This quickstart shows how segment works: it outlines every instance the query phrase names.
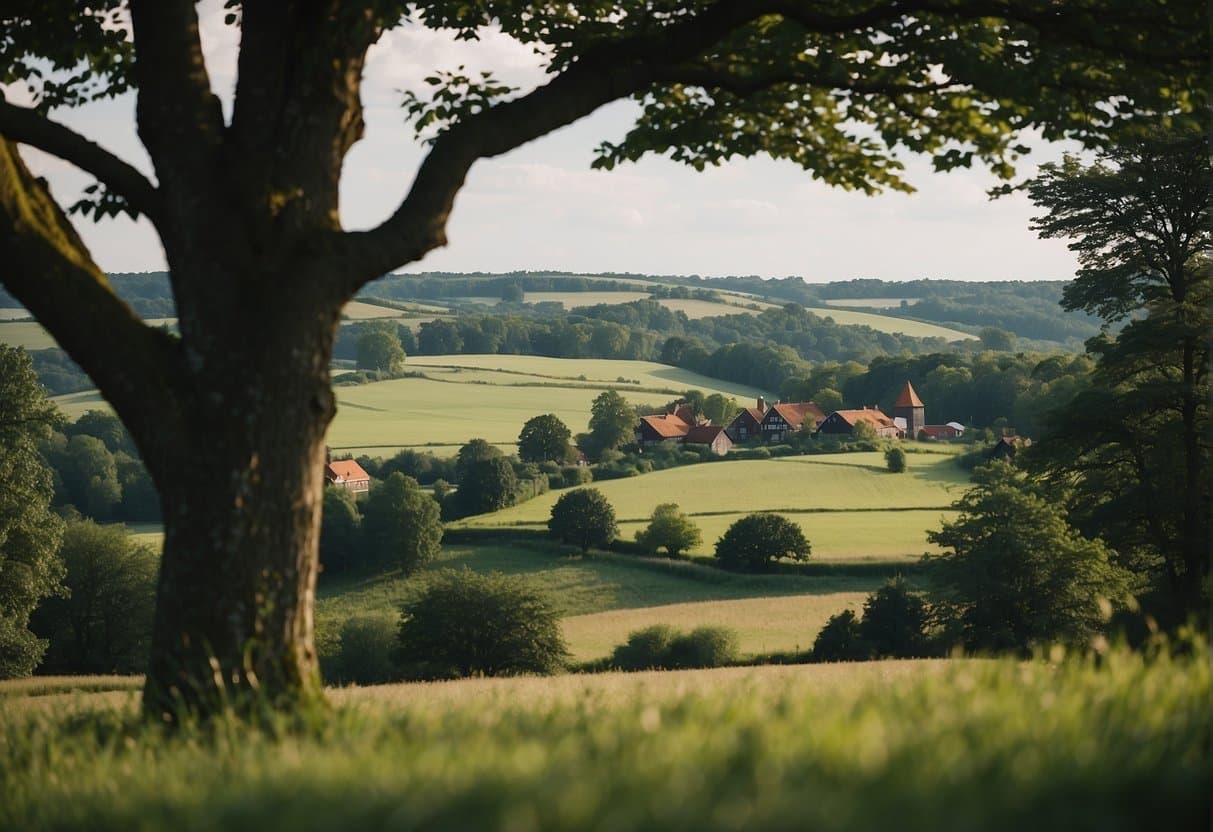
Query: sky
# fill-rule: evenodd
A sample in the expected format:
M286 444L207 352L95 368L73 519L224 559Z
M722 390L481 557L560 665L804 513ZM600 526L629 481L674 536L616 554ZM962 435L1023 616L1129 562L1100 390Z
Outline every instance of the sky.
M501 157L477 162L457 200L447 231L448 245L398 271L479 271L544 270L665 274L800 276L813 283L847 279L1062 280L1072 278L1077 262L1062 241L1037 239L1029 225L1035 209L1022 194L990 201L985 192L999 181L982 169L936 174L925 160L907 157L907 178L918 190L913 194L887 193L872 197L825 186L791 163L762 158L733 160L700 173L664 158L652 156L609 172L590 170L595 145L623 137L638 109L630 102L617 102L574 124ZM400 89L423 89L421 79L437 69L491 70L502 80L527 90L543 82L541 62L529 49L496 32L473 44L415 27L390 31L369 53L364 78L365 137L348 155L342 177L341 218L346 229L370 228L390 214L405 194L424 151L402 116ZM77 224L96 261L108 272L163 270L163 252L151 225L122 218L97 223L77 218ZM145 171L152 167L135 135L133 94L53 115ZM222 23L222 0L208 0L199 6L203 43L213 86L229 114L238 50L238 32ZM47 178L60 203L71 204L92 179L66 164L26 147L24 154L33 171ZM1036 141L1037 152L1022 164L1020 174L1030 174L1039 162L1059 159L1063 149ZM20 89L5 90L14 103L22 103Z

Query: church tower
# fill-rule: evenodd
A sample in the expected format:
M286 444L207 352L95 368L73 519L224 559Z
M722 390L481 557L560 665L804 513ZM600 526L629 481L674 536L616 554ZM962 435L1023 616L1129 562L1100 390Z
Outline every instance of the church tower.
M906 419L906 437L912 439L917 439L919 433L926 424L925 415L925 406L908 380L894 403L893 416Z

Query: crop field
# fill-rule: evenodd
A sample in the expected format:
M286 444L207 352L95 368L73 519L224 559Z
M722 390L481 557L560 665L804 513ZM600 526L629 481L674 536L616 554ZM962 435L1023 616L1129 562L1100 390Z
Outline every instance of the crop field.
M58 347L57 341L38 323L27 321L16 322L12 321L0 321L0 344L16 347L21 347L27 350L38 350Z
M359 301L350 301L342 310L343 317L354 320L399 317L403 314L402 310L376 304Z
M30 317L31 313L26 309L18 307L19 308L0 308L0 321L10 321L18 319Z
M659 304L673 311L682 312L690 319L697 319L738 314L755 314L763 309L772 308L772 304L739 297L731 297L729 303L720 303L698 299L687 299L675 298L658 300ZM759 310L746 308L749 304L758 306Z
M1186 658L1154 658L1116 650L1101 661L923 661L490 680L353 688L332 693L335 704L324 716L262 731L228 720L210 729L187 727L177 736L138 719L134 691L5 697L0 721L0 828L109 830L424 829L548 830L841 830L1203 829L1208 825L1210 668L1202 648Z
M949 341L977 339L975 335L934 324L865 312L831 308L809 308L809 310L822 317L830 317L839 325L864 325L881 332L924 338L938 337Z
M828 299L821 301L825 306L832 306L858 308L885 309L899 307L902 302L912 306L922 298L845 298L843 299Z

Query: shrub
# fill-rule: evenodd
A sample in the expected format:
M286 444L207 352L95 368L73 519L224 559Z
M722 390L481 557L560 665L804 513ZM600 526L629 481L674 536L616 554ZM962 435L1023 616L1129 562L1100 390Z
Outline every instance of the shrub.
M654 510L647 528L638 532L636 536L637 543L650 552L655 553L660 548L664 548L670 557L676 557L683 551L697 546L702 540L702 536L697 526L673 503L665 503L657 506Z
M757 513L748 515L733 523L722 537L716 542L715 557L728 568L758 571L765 569L772 560L786 557L798 560L808 560L811 548L799 526L783 517L770 513Z
M379 616L354 617L346 621L341 628L335 664L333 682L366 685L387 683L396 679L400 676L393 659L397 638L397 627L391 619Z
M601 492L593 488L580 488L564 493L553 506L548 524L550 534L563 542L575 544L585 553L593 546L605 546L615 538L618 532L614 510Z
M928 622L928 608L923 598L910 590L903 578L899 577L887 582L866 599L860 627L861 636L876 657L908 658L926 656L929 651L926 630Z
M552 673L562 668L569 656L560 632L557 613L544 596L520 578L499 573L479 574L466 569L459 571L443 570L434 574L420 592L403 605L398 637L399 648L396 657L408 677L422 679Z
M831 617L819 633L814 643L811 654L812 661L817 662L862 661L871 657L870 649L862 637L860 622L853 611L848 609Z
M658 624L630 633L626 643L615 648L611 660L612 666L625 671L635 671L665 668L670 645L677 633L670 625Z
M407 574L415 571L434 557L438 552L443 532L439 509L433 498L421 489L414 479L397 472L373 489L366 500L362 525L364 545L374 562L383 565L398 565Z
M732 629L712 626L699 627L688 633L678 632L668 625L658 624L630 633L626 643L617 647L613 653L610 662L613 667L627 671L658 669L688 669L721 667L737 663L739 657L738 636Z
M345 488L325 487L322 506L322 518L319 547L321 564L325 572L343 572L357 567L361 550L360 519L353 494Z
M885 459L888 470L893 473L901 473L906 471L907 467L907 460L905 451L899 447L890 447L885 452Z
M674 638L669 647L665 667L672 669L688 669L721 667L736 663L739 656L739 640L736 632L728 628L716 626L704 626Z

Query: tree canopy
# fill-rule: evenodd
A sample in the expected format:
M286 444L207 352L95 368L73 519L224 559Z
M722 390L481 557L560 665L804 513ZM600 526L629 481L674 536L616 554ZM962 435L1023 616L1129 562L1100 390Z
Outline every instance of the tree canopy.
M1127 124L1181 121L1202 108L1209 54L1204 2L1193 0L867 0L863 3L731 0L684 3L340 2L229 5L225 25L240 27L238 72L227 112L212 88L193 0L18 0L0 12L0 83L23 85L31 105L0 101L0 279L90 376L126 424L163 498L165 545L145 703L158 716L186 706L206 715L243 690L285 706L320 695L310 611L317 570L324 432L336 409L328 372L342 306L365 284L446 244L447 221L472 166L561 128L618 99L633 99L641 113L628 133L598 145L595 164L606 169L654 152L700 169L740 154L786 159L828 184L868 191L905 188L902 153L925 154L940 171L981 162L1008 176L1025 131L1100 145ZM339 198L343 163L363 132L361 83L369 48L399 26L426 27L473 40L490 30L533 48L545 64L545 82L530 90L513 89L492 77L439 66L401 104L428 150L396 208L374 228L352 231L340 227ZM178 315L178 334L145 325L115 292L59 205L22 162L18 142L59 157L97 179L71 208L94 219L124 211L147 218L163 245ZM138 134L152 165L147 173L75 131L57 111L133 91Z
M527 462L564 461L570 456L571 431L555 414L544 414L530 419L524 424L519 436L519 458Z
M783 558L798 560L807 560L811 551L811 545L797 524L777 514L763 512L748 515L734 522L717 542L715 548L715 557L728 567L753 571L760 571L767 568L771 562Z
M604 546L611 542L618 534L614 509L599 490L594 488L577 488L563 494L553 506L548 524L550 534L563 542L577 545L585 554L593 546Z

